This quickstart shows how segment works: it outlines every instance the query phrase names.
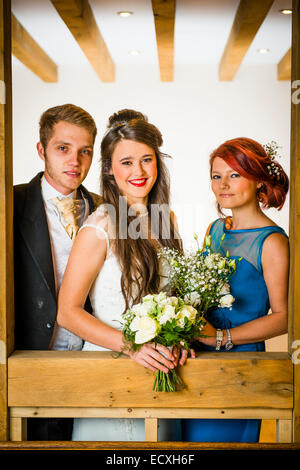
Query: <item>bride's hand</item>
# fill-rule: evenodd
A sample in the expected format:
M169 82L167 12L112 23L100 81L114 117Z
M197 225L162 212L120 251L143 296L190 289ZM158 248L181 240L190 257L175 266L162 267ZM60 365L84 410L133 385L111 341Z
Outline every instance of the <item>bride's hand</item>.
M142 346L140 350L135 352L128 352L129 356L138 363L149 369L154 372L157 372L158 369L168 374L169 369L173 369L175 366L175 356L170 352L168 348L162 345L158 344L151 343L147 343Z

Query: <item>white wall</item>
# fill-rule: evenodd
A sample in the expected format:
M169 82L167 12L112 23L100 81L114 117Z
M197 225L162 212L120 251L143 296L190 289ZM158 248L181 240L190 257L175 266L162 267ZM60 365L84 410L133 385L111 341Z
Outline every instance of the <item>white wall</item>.
M91 113L95 120L98 128L93 164L85 182L88 189L99 193L99 153L100 141L110 114L126 107L142 111L162 132L164 139L163 151L174 157L168 163L171 175L172 202L178 218L182 236L186 246L192 246L194 232L202 237L209 222L217 216L209 183L208 160L210 152L229 137L248 136L264 144L275 139L282 147L282 164L289 173L290 83L276 81L276 67L272 65L242 66L233 82L219 82L216 66L182 66L175 69L174 83L160 83L157 71L145 66L118 67L115 84L101 83L92 68L60 67L58 84L44 83L21 64L17 59L13 59L14 184L25 182L43 168L43 163L38 158L35 146L38 139L38 123L41 113L49 107L69 102L81 106ZM282 211L270 210L269 215L287 231L288 227L288 201Z

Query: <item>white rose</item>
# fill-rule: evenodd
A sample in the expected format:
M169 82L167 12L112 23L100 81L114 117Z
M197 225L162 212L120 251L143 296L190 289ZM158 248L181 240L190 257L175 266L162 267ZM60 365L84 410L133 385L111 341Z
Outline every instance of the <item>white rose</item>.
M138 316L134 318L131 323L129 327L131 331L137 331L139 328L139 324L140 316L139 318Z
M138 316L147 316L153 309L153 303L150 301L144 303L135 305L130 309Z
M178 305L178 298L174 296L170 297L169 297L171 305L175 307Z
M163 302L166 298L167 297L165 292L160 292L160 293L153 296L155 301L158 303L159 303Z
M231 307L235 299L234 298L231 294L227 294L222 297L221 297L220 301L220 305L222 308L226 308Z
M184 296L184 302L187 304L194 306L199 305L201 302L201 297L198 292L194 292L196 291L189 293Z
M158 326L157 322L153 319L149 317L141 317L143 318L139 318L138 327L138 329L135 335L135 343L138 344L142 344L154 338L156 335L158 331Z
M153 302L154 296L155 295L149 294L143 297L143 301L147 301L152 300Z
M166 323L167 321L171 321L176 316L175 311L175 307L171 305L165 305L160 315L159 316L159 322L161 325Z
M225 295L230 293L230 288L229 284L225 283L220 291L220 295Z
M197 312L197 310L193 307L189 305L184 305L180 310L177 315L177 324L181 327L183 328L184 326L184 318L187 318L189 321L194 322L196 318Z

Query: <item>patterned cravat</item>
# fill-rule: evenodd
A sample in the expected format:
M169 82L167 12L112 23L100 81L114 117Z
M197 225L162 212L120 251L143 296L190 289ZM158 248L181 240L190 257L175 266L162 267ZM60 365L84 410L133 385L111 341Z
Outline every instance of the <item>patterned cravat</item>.
M56 206L64 219L66 224L65 229L73 241L79 229L79 226L77 221L80 216L80 200L75 200L69 197L64 198L60 199L56 197L51 200Z

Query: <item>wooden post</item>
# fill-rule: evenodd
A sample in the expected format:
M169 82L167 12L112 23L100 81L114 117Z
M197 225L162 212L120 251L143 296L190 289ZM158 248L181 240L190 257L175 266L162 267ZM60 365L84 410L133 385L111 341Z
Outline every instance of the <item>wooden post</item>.
M300 194L299 190L300 186L300 167L299 163L300 155L300 52L300 4L299 0L293 0L292 37L292 54L291 91L292 95L291 106L291 152L290 185L290 245L291 257L289 304L289 339L290 353L297 345L297 343L300 339L300 291L299 287L300 277ZM300 364L295 363L299 361L294 361L294 401L293 424L293 441L300 444Z
M0 52L1 56L0 65L1 94L0 111L0 440L8 440L7 377L7 358L13 349L13 252L13 224L12 220L13 214L12 171L12 117L11 94L11 6L9 0L0 0Z
M158 419L156 418L146 418L145 421L145 441L149 441L156 442L158 441Z

